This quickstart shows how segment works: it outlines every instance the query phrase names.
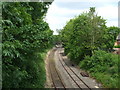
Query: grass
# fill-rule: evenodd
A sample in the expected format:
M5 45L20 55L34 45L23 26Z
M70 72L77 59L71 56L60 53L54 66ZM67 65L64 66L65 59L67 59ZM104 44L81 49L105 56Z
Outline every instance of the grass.
M39 52L40 59L37 63L39 68L38 68L40 72L39 75L39 80L37 82L37 88L44 88L45 87L46 77L45 63L44 61L46 57L46 55L49 50L50 49L46 49L44 52L40 53Z

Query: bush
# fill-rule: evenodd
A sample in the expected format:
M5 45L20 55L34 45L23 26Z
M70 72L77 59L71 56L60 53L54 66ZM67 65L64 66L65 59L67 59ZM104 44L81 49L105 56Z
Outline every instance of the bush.
M116 46L113 47L115 48L120 48L120 45Z
M97 80L101 82L102 82L105 87L113 88L117 88L118 86L117 87L118 83L118 55L117 55L110 53L104 52L106 51L98 50L100 51L95 51L93 55L90 57L91 56L86 56L84 60L80 62L79 66L83 69L84 69L90 72L92 76L96 77Z

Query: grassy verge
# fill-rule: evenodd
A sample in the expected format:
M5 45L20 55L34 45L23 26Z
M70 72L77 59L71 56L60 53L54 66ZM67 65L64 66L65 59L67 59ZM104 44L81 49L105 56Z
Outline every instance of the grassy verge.
M45 64L44 60L45 60L47 52L51 49L46 49L44 52L40 53L39 54L40 58L38 59L40 59L37 64L38 64L38 67L40 68L38 68L40 72L39 75L39 80L37 82L37 87L40 88L44 88L45 87L46 77Z
M118 55L112 54L113 53L108 53L104 51L95 51L94 56L93 54L90 58L90 56L86 56L84 60L80 62L79 66L83 69L89 72L91 76L95 77L97 81L101 82L102 83L104 87L111 88L118 88L118 58L119 60Z

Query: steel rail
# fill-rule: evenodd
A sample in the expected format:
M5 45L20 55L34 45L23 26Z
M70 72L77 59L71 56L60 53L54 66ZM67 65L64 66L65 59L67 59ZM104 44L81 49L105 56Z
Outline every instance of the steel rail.
M77 77L81 82L82 80L82 83L86 86L91 90L92 90L80 77L74 72L72 68L68 66L68 65L64 60L62 56L60 56L62 60L66 65L75 75L76 77L77 75ZM60 53L60 51L58 52ZM61 54L59 54L59 55L60 55Z
M52 74L52 70L50 60L49 63L50 74L54 88L56 89L54 90L58 90L55 84L55 82L53 78L57 78L53 76L55 75ZM65 90L66 90L65 86L60 76L60 75L57 70L55 66L54 69L55 67L55 71L58 77L60 82ZM56 65L54 64L53 62L54 66Z

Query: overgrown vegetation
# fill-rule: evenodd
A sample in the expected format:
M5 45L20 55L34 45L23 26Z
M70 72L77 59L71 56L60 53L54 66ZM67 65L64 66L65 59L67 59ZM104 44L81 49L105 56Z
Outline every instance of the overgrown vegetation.
M116 27L107 27L106 24L106 20L99 16L95 13L95 8L93 7L91 7L89 11L90 12L83 13L80 15L70 20L66 25L59 33L61 37L65 50L65 54L69 56L70 60L71 60L76 63L81 63L78 65L84 69L89 71L94 77L101 82L102 82L105 87L111 87L115 88L118 87L117 81L118 75L118 68L117 63L118 59L117 55L112 54L113 47L116 40L117 35L120 33L120 28Z
M44 20L45 15L49 6L52 3L48 2L13 2L4 2L2 5L2 21L3 29L2 36L3 34L2 41L2 50L3 48L2 56L2 60L3 62L2 67L3 75L2 73L3 81L3 88L43 88L44 86L45 81L46 77L45 74L44 61L44 57L47 49L51 47L52 44L60 43L62 41L63 45L65 49L65 53L69 56L71 60L79 64L80 67L90 72L92 76L96 77L97 80L103 83L104 86L114 88L118 87L118 73L117 71L119 70L117 65L119 60L118 59L118 55L113 54L111 53L116 37L120 32L120 28L116 27L107 27L106 24L106 20L99 16L95 13L95 8L90 8L90 11L82 14L70 20L66 25L60 32L59 30L59 35L54 35L53 37L53 31L50 30L49 26Z
M120 45L116 46L113 47L115 48L120 48Z
M44 63L42 55L42 53L44 53L46 49L50 47L52 42L53 33L50 29L48 25L44 20L45 15L47 11L48 7L51 3L49 2L4 2L2 6L2 15L3 33L3 37L2 46L3 50L2 55L2 60L3 62L2 67L3 75L2 73L3 79L3 88L42 88L44 87L45 77Z
M84 60L81 62L80 62L79 66L84 69L90 72L92 76L94 76L98 81L102 82L104 86L108 88L108 87L110 88L114 88L118 87L118 55L115 55L110 53L104 52L106 51L98 50L100 51L95 51L95 53L90 57L91 56L86 56Z

